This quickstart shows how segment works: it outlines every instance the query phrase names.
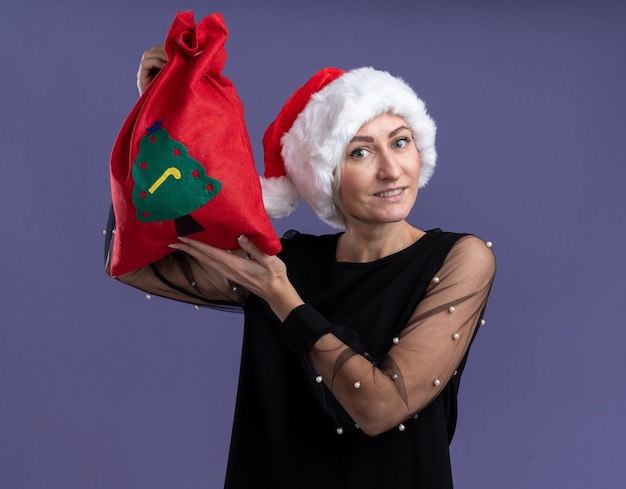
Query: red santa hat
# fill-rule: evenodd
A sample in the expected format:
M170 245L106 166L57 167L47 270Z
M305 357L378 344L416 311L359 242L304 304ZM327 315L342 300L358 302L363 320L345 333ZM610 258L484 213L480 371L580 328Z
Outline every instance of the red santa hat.
M263 140L265 155L265 174L261 180L265 209L271 218L281 218L290 214L295 208L300 198L304 199L321 219L334 227L344 227L344 219L333 200L333 184L335 169L344 156L346 148L363 124L384 113L389 113L403 117L413 134L421 161L419 186L423 187L433 174L436 163L435 137L436 133L435 123L427 113L425 104L404 81L385 72L367 66L346 72L335 68L325 68L318 72L292 95L265 133Z

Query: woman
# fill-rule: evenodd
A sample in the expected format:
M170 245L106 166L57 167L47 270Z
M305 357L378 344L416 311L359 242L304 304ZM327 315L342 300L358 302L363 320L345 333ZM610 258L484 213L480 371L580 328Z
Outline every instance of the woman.
M271 217L281 217L292 211L300 197L307 201L321 219L346 231L321 237L289 232L279 256L264 255L246 236L239 237L240 253L220 250L186 237L171 245L175 252L161 261L117 278L147 292L201 305L242 307L246 317L240 379L225 487L426 488L452 488L449 448L456 422L456 396L469 348L480 324L495 272L495 260L489 244L474 236L419 229L406 222L420 187L427 183L435 167L435 126L423 103L404 82L372 67L349 71L322 69L290 98L264 136L266 179L262 180L265 206ZM137 77L140 93L167 61L161 46L144 53Z

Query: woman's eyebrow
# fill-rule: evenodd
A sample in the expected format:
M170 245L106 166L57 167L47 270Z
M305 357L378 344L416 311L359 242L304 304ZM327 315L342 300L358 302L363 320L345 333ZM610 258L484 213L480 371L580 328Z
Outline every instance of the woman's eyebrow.
M409 130L410 129L406 126L401 126L389 133L388 137L391 138L393 137L400 132L405 129Z
M374 138L370 136L355 136L350 142L349 144L353 142L374 142Z
M371 136L359 136L357 135L351 140L349 144L355 142L368 142L373 143L375 139ZM391 138L393 137L404 129L408 130L410 129L406 126L400 126L389 133L388 137Z

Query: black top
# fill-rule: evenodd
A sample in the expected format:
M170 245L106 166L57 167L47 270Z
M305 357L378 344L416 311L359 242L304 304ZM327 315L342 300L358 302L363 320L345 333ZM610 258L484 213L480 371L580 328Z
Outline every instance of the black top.
M340 426L350 419L333 414L338 405L325 386L317 383L304 355L298 355L277 335L277 330L289 326L290 317L284 324L280 323L263 300L253 296L245 304L245 331L239 385L226 483L227 488L392 488L452 488L449 447L455 428L457 413L457 392L466 354L441 392L426 408L410 417L402 426L375 437L368 437L353 426ZM437 229L429 232L407 249L370 263L337 263L334 258L339 235L313 236L298 234L285 241L281 257L286 263L290 279L303 300L333 324L347 327L356 332L364 351L373 361L382 358L405 327L452 246L462 237L458 234L445 233Z

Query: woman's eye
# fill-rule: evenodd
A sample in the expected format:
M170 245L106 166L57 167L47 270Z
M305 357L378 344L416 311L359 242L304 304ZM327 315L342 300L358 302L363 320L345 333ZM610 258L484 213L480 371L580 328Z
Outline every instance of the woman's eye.
M398 139L393 142L393 146L394 148L399 149L403 148L408 144L409 140L408 138L402 138Z
M357 159L361 159L365 157L367 154L367 150L360 148L355 150L350 153L350 157Z

